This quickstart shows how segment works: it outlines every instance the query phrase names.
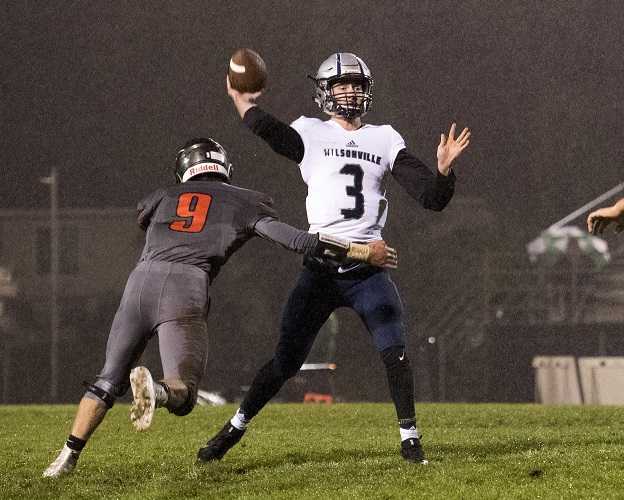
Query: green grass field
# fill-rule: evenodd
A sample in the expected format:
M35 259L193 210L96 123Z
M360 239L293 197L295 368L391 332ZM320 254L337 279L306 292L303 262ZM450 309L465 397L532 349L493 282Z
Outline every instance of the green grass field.
M391 404L337 404L333 405L269 404L241 441L220 463L196 464L195 452L235 410L234 406L196 408L189 416L180 419L159 409L152 428L143 433L134 432L128 420L128 405L115 406L83 452L77 469L72 475L59 479L42 479L42 471L55 457L69 430L75 406L0 406L0 498L220 498L624 498L624 407L546 407L531 405L418 404L419 417L424 435L423 442L431 463L425 466L404 463L398 452L398 433Z

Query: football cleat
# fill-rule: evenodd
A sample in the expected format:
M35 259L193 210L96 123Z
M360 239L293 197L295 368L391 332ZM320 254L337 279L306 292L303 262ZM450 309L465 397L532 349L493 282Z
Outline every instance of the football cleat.
M143 431L149 428L152 422L156 406L156 397L154 384L150 371L145 367L135 367L130 374L130 380L133 396L133 401L130 411L130 420L137 431Z
M79 453L71 449L65 444L57 457L48 467L43 473L43 477L58 477L62 475L71 473L76 466L79 457Z
M219 460L241 439L245 432L245 430L240 430L235 427L228 421L222 429L211 439L207 442L206 446L199 449L198 454L198 460L202 462L207 462Z
M429 464L426 458L419 438L409 438L401 442L401 454L404 459L409 462L414 463L419 463L423 465Z

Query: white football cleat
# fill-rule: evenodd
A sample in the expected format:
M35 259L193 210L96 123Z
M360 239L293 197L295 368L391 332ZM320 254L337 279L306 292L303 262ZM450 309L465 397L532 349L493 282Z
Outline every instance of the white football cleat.
M156 398L154 382L150 372L146 367L135 367L130 374L130 379L133 396L134 399L130 411L130 419L132 423L137 431L144 431L150 427L154 414L156 406Z
M80 454L71 449L65 444L57 457L43 473L43 477L58 477L72 472L76 466Z

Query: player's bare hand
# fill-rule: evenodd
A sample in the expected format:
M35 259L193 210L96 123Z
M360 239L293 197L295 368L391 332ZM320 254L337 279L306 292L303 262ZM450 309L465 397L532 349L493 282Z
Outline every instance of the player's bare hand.
M370 250L370 254L367 260L367 262L375 266L386 268L395 269L398 267L398 257L395 249L390 247L382 240L377 240L367 244Z
M624 230L624 217L615 206L612 207L607 207L599 209L589 214L587 221L587 227L589 232L593 234L602 234L607 227L613 223L615 223L615 232L620 232Z
M230 84L230 77L226 75L225 78L225 83L229 97L230 96L235 103L244 103L255 104L257 98L262 94L262 89L258 92L240 92L234 88Z
M452 123L452 124L447 137L445 134L441 134L441 138L437 150L438 170L444 175L448 175L451 166L454 160L466 149L470 142L471 133L468 128L464 128L457 138L455 137L456 127L456 123Z

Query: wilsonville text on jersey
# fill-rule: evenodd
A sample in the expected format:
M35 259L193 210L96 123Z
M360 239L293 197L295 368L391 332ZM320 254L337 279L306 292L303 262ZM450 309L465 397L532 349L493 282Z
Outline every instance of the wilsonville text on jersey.
M342 149L334 148L324 148L323 150L326 157L330 156L339 157L343 157L363 160L380 165L381 163L381 156L376 155L365 151L359 150Z

